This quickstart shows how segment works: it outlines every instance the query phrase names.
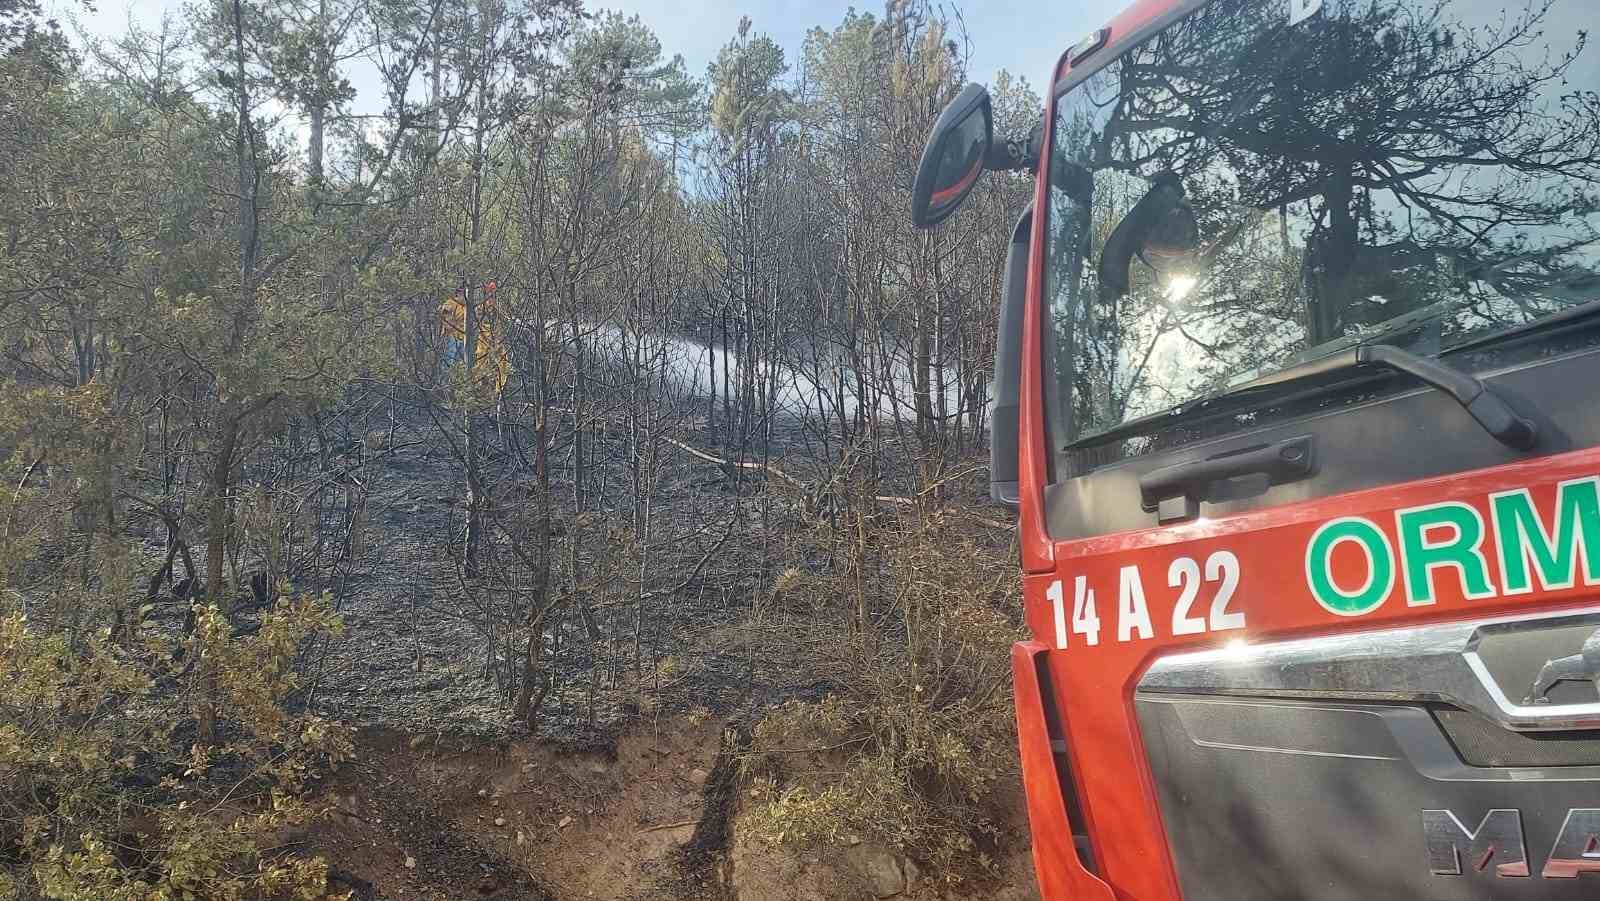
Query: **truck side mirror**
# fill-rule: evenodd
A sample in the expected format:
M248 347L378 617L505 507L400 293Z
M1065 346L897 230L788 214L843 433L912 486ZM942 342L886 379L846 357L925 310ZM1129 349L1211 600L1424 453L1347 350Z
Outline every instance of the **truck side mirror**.
M993 138L992 108L987 90L979 84L969 84L941 113L936 121L918 167L912 194L912 221L917 228L928 228L945 219L959 207L982 174Z
M989 412L991 453L990 474L991 499L1015 511L1019 503L1019 465L1018 456L1020 401L1020 382L1025 293L1033 208L1031 202L1015 224L1008 247L999 315L994 378L994 395Z

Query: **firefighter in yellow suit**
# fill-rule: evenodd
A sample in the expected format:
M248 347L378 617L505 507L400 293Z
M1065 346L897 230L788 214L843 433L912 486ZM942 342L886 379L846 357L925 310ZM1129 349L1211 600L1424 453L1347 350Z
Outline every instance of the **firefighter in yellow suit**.
M497 328L497 314L494 297L496 284L491 282L483 286L484 299L476 311L477 331L473 372L482 384L493 384L497 393L502 392L509 376L509 356ZM450 296L439 307L440 331L445 340L446 349L444 363L448 367L463 359L465 354L466 308L459 296Z

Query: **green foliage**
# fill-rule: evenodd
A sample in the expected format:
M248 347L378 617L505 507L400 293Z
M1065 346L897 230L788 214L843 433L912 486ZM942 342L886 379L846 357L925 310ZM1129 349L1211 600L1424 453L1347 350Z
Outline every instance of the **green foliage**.
M65 633L47 633L16 612L0 615L0 676L10 689L0 701L0 795L9 800L0 807L0 895L60 899L321 898L326 880L322 862L263 856L263 840L313 816L316 810L296 799L310 778L351 753L348 733L317 717L292 712L283 705L299 684L291 663L307 639L339 626L322 599L295 599L266 615L256 636L236 640L213 608L203 609L188 650L218 670L227 739L214 747L191 746L181 754L183 719L175 716L170 696L195 691L195 675L172 669L163 642L151 640L130 653L112 642L104 629L71 639Z
M1007 555L977 543L933 516L886 540L881 577L872 583L883 601L839 652L816 662L820 672L832 674L842 688L821 700L788 702L765 716L753 730L752 749L740 766L749 786L743 824L771 843L834 844L855 838L880 842L924 862L940 877L953 882L986 870L1007 809L994 790L1017 769L1006 651L1021 632L1009 614L1020 607L1015 569ZM780 578L790 603L806 600L824 613L850 594L847 569L818 575L788 571ZM837 637L816 647L839 647Z
M751 21L745 17L740 23L737 38L726 45L710 68L708 79L713 88L710 121L722 141L730 148L730 155L738 155L749 145L760 146L773 140L775 129L788 117L790 96L779 81L787 71L783 50L767 35L750 36Z
M686 73L681 55L665 59L659 40L637 16L626 17L615 11L600 11L596 17L574 29L563 51L571 69L571 92L578 96L577 106L589 107L589 115L605 114L624 124L687 134L700 122L699 87Z
M0 0L0 58L27 58L33 62L58 70L71 62L71 54L64 35L57 22L44 16L44 5L36 0Z

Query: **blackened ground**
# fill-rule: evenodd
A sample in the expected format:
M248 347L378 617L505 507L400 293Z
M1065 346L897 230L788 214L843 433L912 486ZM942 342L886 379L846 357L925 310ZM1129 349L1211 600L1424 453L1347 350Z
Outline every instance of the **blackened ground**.
M258 483L277 486L279 512L292 506L298 544L285 549L300 565L293 577L295 590L328 594L344 619L343 633L307 649L303 661L310 687L298 701L350 725L458 735L501 736L519 731L510 714L520 682L532 595L527 562L516 553L533 505L516 439L526 424L481 417L479 429L496 528L484 547L484 576L466 580L458 563L465 516L464 474L445 434L459 422L458 414L398 402L350 408L322 423L330 450L325 458L309 431L257 451L242 469L241 495ZM639 605L638 562L617 539L633 513L631 487L622 476L629 449L624 431L611 428L590 436L590 455L612 463L588 487L585 517L572 521L570 447L552 456L557 524L554 597L559 599L544 630L544 661L550 680L536 724L539 734L568 743L611 734L637 714L759 708L807 688L781 648L750 625L751 610L793 550L784 542L759 537L807 527L797 493L785 485L762 494L758 474L732 473L667 443L658 446L661 462L651 515L653 537L644 589L651 597ZM249 629L262 611L251 603L250 576L262 566L247 542L236 563L240 628ZM150 619L151 627L178 635L189 602L168 588ZM152 572L165 554L165 529L152 518L132 524L145 538L144 554ZM699 427L678 431L677 439L713 455L723 455L715 432ZM793 427L778 438L779 464L785 447L803 458L803 435ZM577 596L570 596L568 569L575 560L581 571Z

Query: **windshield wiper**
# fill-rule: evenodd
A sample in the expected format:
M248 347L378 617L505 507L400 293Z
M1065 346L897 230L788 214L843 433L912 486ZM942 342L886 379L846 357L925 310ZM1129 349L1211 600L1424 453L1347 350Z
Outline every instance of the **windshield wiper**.
M1388 344L1358 344L1344 350L1238 385L1234 389L1173 410L1144 417L1070 443L1068 449L1103 443L1136 434L1151 432L1179 417L1206 410L1241 407L1262 394L1278 394L1286 385L1349 372L1363 365L1378 366L1408 374L1450 395L1495 439L1516 450L1531 450L1537 443L1536 423L1519 414L1483 381L1446 364Z
M1520 415L1485 383L1477 378L1437 360L1419 356L1392 344L1357 345L1354 351L1355 364L1368 363L1383 366L1409 374L1451 395L1490 435L1509 447L1524 451L1531 450L1537 444L1537 427L1533 421Z

